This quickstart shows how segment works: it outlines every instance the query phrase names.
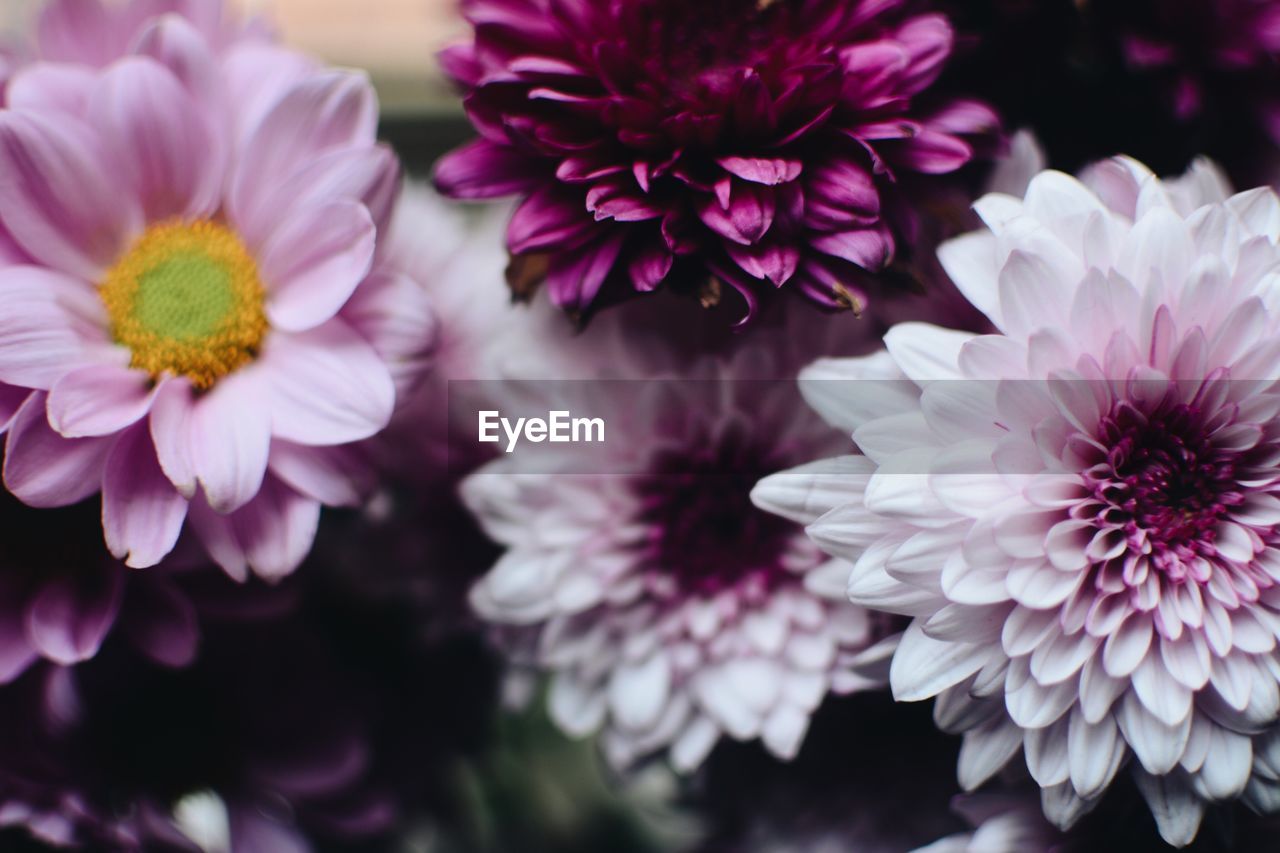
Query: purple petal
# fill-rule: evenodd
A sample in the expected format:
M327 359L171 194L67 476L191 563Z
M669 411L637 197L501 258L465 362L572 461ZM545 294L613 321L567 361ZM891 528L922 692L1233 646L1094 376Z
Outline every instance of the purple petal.
M341 201L296 211L278 230L262 251L259 262L268 290L267 313L273 327L286 331L300 331L318 326L334 316L369 272L373 261L376 233L375 225L367 209L357 202Z
M11 422L32 392L29 388L7 385L0 383L0 434L7 430Z
M30 506L45 508L73 505L99 491L103 471L112 442L111 438L66 439L56 433L49 425L46 413L46 393L38 392L31 395L14 418L8 432L4 460L4 482L11 492Z
M102 519L107 545L112 554L132 568L146 568L159 563L174 547L186 516L188 502L176 490L160 468L148 429L145 425L137 425L120 436L108 458L102 481Z
M81 126L33 113L0 113L0 219L22 248L45 265L89 281L98 281L142 226L141 205L112 181L109 166L91 144L88 133Z
M149 25L138 38L134 48L134 53L154 60L166 68L190 94L199 100L205 109L215 108L224 94L221 71L212 52L210 43L190 21L180 15L164 15Z
M17 110L41 110L64 113L83 120L87 114L97 76L90 70L82 66L51 63L39 63L20 70L9 82L5 92L8 107Z
M190 449L193 466L208 503L216 512L229 513L246 504L259 491L266 469L272 430L270 390L267 386L266 370L244 370L223 378L211 390L196 401L190 416ZM268 343L279 337L277 333Z
M768 185L775 185L796 180L802 172L801 160L796 159L735 157L720 158L717 163L728 172L746 181Z
M872 224L879 218L881 201L874 179L868 171L852 161L834 160L822 164L808 174L805 189L805 222L812 225L845 226L852 224Z
M884 150L891 151L891 159L916 171L928 174L944 174L954 171L970 161L974 153L970 145L959 138L927 128L918 135L908 140L904 140Z
M750 245L760 240L772 225L776 209L776 198L772 188L746 183L735 182L727 206L713 198L704 199L698 206L698 213L704 224L727 239L745 245Z
M603 284L619 254L625 237L622 233L615 233L575 250L560 253L553 257L548 267L547 282L550 297L554 304L566 310L582 310L591 304Z
M196 502L192 512L193 524L211 555L233 578L244 580L246 567L267 580L276 581L290 574L302 561L309 551L317 529L320 510L319 502L301 496L273 477L268 477L252 502L229 516L218 516Z
M562 248L582 243L596 228L593 217L586 211L581 197L575 198L553 187L538 189L517 208L508 227L507 244L513 255Z
M370 475L367 462L350 446L326 447L308 447L284 441L275 441L272 446L269 464L270 471L296 491L327 506L358 506L370 487Z
M926 88L936 80L951 52L954 36L953 29L945 16L938 14L920 15L908 21L895 32L896 39L908 52L908 68L902 78L903 94L912 95Z
M674 257L662 241L655 241L638 251L630 262L628 269L631 279L636 290L646 292L656 289L669 273L673 265Z
M117 565L112 564L93 570L62 575L43 584L28 605L26 616L26 630L28 641L44 657L66 667L93 657L114 623L120 604L124 583L124 571Z
M47 406L50 425L65 438L79 438L112 435L134 424L148 413L160 386L153 383L149 375L143 372L113 365L94 365L77 369L61 378L49 392Z
M71 293L81 290L91 293L89 286L51 271L35 267L10 267L0 270L0 301L5 306L0 315L0 381L22 386L47 389L68 371L73 370L84 361L84 347L75 332L73 319L55 297L64 290Z
M455 198L478 199L526 193L535 187L539 179L539 170L534 161L511 148L482 139L470 143L444 156L435 166L434 183L441 193Z
M374 349L339 318L304 333L277 333L268 340L261 362L268 370L272 385L267 403L270 412L272 433L279 438L310 446L343 444L368 438L383 429L389 421L395 403L395 388L387 368Z
M603 180L588 191L586 197L586 208L593 213L597 221L611 219L622 222L643 221L658 218L665 212L642 194L635 191L635 186L626 179Z
M735 243L726 243L725 247L728 253L741 268L754 278L768 280L776 286L783 286L795 273L799 262L800 254L796 247L783 244L763 243L748 247L741 246Z
M353 72L331 71L313 73L293 85L268 110L245 143L232 182L233 207L237 210L254 209L259 203L257 196L271 193L274 187L287 179L302 165L328 151L362 145L372 146L375 142L377 102L367 76Z
M166 381L158 388L149 419L150 431L160 467L179 493L189 500L195 493L197 480L191 445L191 422L194 394L190 384L184 377Z
M153 221L176 217L201 220L213 214L220 205L225 169L224 143L217 139L210 119L172 73L151 58L131 57L117 62L101 75L91 96L90 119L99 132L121 180L141 202L146 219Z
M19 578L16 572L10 571L0 583L0 685L7 685L28 669L39 655L27 638L25 623L25 613L27 592L25 580Z
M812 238L811 245L820 252L851 262L865 269L874 271L883 268L890 260L893 250L893 242L887 231L877 228L869 228L822 235Z
M118 25L116 16L110 14L99 0L52 0L41 12L37 25L38 46L42 59L78 63L98 66L105 65L123 52L125 35Z
M254 207L234 210L231 215L239 230L252 244L264 241L299 211L337 201L359 202L366 207L379 231L388 228L401 183L398 163L393 153L383 145L359 146L327 152L302 165L294 174L269 192L253 196Z

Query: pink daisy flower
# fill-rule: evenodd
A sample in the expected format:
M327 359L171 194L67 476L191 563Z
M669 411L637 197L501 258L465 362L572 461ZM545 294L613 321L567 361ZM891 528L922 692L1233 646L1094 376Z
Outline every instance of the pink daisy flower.
M697 767L723 734L742 741L758 738L779 757L795 756L813 712L828 692L849 692L884 683L858 667L880 628L864 609L809 588L807 578L826 561L799 527L751 507L749 492L758 476L823 453L840 437L803 412L791 382L775 380L761 351L747 349L723 364L707 358L695 370L696 381L577 382L552 408L591 407L606 413L612 433L603 445L572 445L565 455L503 455L463 481L462 496L489 535L508 550L471 592L474 607L484 619L512 628L526 662L551 674L549 705L552 718L575 737L599 732L605 756L618 767L664 750L681 771ZM537 384L516 386L512 394L539 393ZM608 359L615 370L634 362Z
M1133 160L1121 158L1093 167L1082 182L1053 171L1033 178L1023 199L993 193L976 205L989 230L944 244L940 258L966 297L989 317L998 334L976 336L922 324L901 324L887 333L886 351L865 358L822 362L804 376L810 401L851 433L862 454L841 461L847 475L820 467L767 480L756 491L759 503L810 523L809 534L828 552L854 562L846 583L853 602L913 617L892 660L891 687L901 701L936 697L935 718L944 729L965 733L958 774L966 789L980 785L1022 750L1052 822L1067 827L1093 805L1123 766L1130 767L1167 840L1184 845L1194 837L1206 803L1242 797L1261 812L1280 808L1275 755L1280 698L1280 497L1279 314L1280 202L1269 188L1232 196L1214 169L1201 163L1186 180L1166 185Z
M0 114L0 213L10 266L0 271L0 286L10 307L0 329L0 428L7 429L4 482L21 500L38 507L69 505L101 491L103 528L110 551L133 567L153 565L169 552L187 520L216 560L237 579L251 570L274 579L293 570L310 548L321 506L358 501L352 444L377 434L390 419L397 396L420 370L432 323L420 288L377 251L395 207L399 171L392 153L376 143L377 99L363 75L315 68L307 59L250 41L217 45L185 16L145 18L126 55L101 68L41 61L23 68L9 85L9 109ZM97 8L95 4L62 4L57 10Z

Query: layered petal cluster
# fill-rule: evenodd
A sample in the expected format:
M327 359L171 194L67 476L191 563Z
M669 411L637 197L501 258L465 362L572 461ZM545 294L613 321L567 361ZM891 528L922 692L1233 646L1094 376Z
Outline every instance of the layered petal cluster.
M1094 803L1122 767L1129 764L1168 841L1182 845L1192 840L1207 802L1241 797L1262 812L1280 807L1274 751L1280 702L1280 550L1276 533L1280 520L1280 312L1280 202L1269 188L1231 196L1213 168L1202 164L1184 181L1164 184L1137 162L1120 158L1093 167L1081 181L1051 170L1033 178L1023 199L994 193L976 205L988 229L944 244L940 258L965 296L988 316L998 333L976 336L922 324L901 324L887 333L886 351L862 359L825 361L810 368L802 380L811 402L850 433L861 454L841 461L848 474L820 466L766 480L756 492L759 503L811 524L808 532L826 551L853 562L847 589L853 602L913 617L891 664L891 685L902 701L936 697L935 718L944 729L965 732L959 776L967 789L981 784L1022 750L1053 822L1067 826Z
M720 0L690 4L671 0L469 0L462 5L476 38L443 54L444 68L466 93L467 112L482 137L441 160L435 177L442 190L458 198L522 195L507 234L520 285L541 269L554 303L571 312L664 286L696 295L706 304L717 303L728 286L740 296L749 318L761 298L784 287L827 307L862 310L868 298L859 283L891 262L912 207L905 189L915 176L952 173L975 155L969 138L995 131L993 111L974 101L930 97L930 90L952 50L953 30L943 14L912 14L904 2Z
M553 403L552 409L591 410L604 416L609 430L604 445L568 444L564 453L501 455L462 482L462 496L485 530L506 552L472 590L472 603L481 617L511 629L533 666L550 673L549 712L563 730L578 736L599 731L606 757L619 768L663 750L682 771L698 766L723 734L741 740L760 738L772 753L791 758L800 746L811 714L826 694L882 685L884 656L873 646L882 628L866 611L837 596L831 600L806 586L827 562L800 527L753 508L748 495L757 477L828 451L840 438L816 419L795 416L802 406L790 381L734 382L748 358L743 355L712 370L704 362L698 380L611 381L595 384L581 398Z
M381 250L398 197L398 165L390 151L376 142L377 101L364 75L325 68L254 36L230 38L218 3L136 3L114 8L92 2L54 4L41 27L44 52L58 60L27 64L9 83L7 109L0 113L0 204L6 261L0 280L7 308L0 334L0 427L7 431L4 483L21 500L35 507L65 506L101 491L103 528L110 551L132 567L152 566L169 552L187 520L212 555L231 575L279 577L295 569L312 544L321 505L346 505L360 499L354 446L386 426L398 399L422 369L433 322L421 288ZM72 50L101 37L93 25L103 14L130 33L121 56Z

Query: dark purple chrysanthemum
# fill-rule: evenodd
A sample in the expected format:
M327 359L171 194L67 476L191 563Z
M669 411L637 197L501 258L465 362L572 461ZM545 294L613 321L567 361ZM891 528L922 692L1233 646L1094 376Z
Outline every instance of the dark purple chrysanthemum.
M445 69L466 91L466 107L482 138L443 158L435 175L441 189L456 197L525 196L507 231L519 285L544 272L553 301L575 314L608 296L669 286L717 302L725 282L743 297L750 317L760 297L784 285L827 307L862 309L867 299L858 282L894 258L896 236L910 216L902 191L912 175L952 173L975 155L966 137L994 130L997 118L987 106L967 100L938 101L925 96L952 50L953 30L942 14L908 14L906 0L464 0L463 10L475 29L475 40L443 54Z

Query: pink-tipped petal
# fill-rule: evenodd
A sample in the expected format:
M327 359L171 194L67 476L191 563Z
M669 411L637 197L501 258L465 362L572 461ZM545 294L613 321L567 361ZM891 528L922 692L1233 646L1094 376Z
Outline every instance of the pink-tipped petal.
M107 545L112 554L132 568L146 568L159 563L174 547L187 514L187 500L180 495L160 468L149 432L145 425L136 425L118 439L108 458L103 476L102 519Z
M267 312L273 327L287 331L300 331L313 328L333 317L368 273L373 261L376 229L368 210L357 202L340 201L293 212L263 249L260 266L269 294Z
M305 445L326 445L343 444L368 438L385 427L390 418L395 402L395 390L389 371L374 349L339 318L302 333L272 335L263 354L262 363L269 373L271 388L269 400L272 433L279 438Z
M232 522L238 539L244 550L248 564L256 575L272 582L280 580L293 572L310 551L318 526L320 510L319 502L301 495L274 478L268 478L257 498L234 515Z
M65 438L83 438L114 434L134 424L148 413L160 387L146 373L112 365L95 365L78 369L61 378L49 392L47 405L50 425Z
M107 565L90 572L73 572L44 583L28 605L26 616L26 632L28 641L42 656L65 667L89 659L95 655L113 624L119 609L124 583L124 576L118 565Z
M49 426L46 411L47 394L38 391L30 396L14 418L7 435L4 463L4 481L9 490L21 500L34 507L46 508L73 505L99 491L103 471L112 442L112 438L65 439Z

